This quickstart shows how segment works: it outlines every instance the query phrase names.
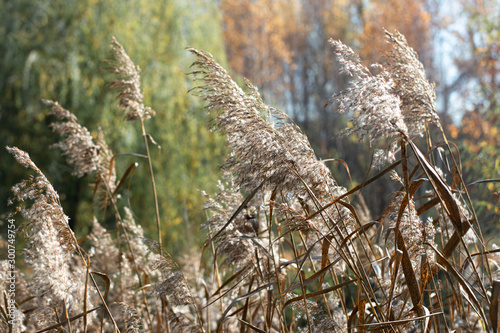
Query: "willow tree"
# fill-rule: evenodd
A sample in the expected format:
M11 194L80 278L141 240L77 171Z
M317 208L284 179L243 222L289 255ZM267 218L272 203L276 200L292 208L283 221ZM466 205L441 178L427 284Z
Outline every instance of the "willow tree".
M202 202L202 197L196 190L216 183L212 175L217 171L222 141L205 129L209 120L201 105L186 93L191 87L185 76L192 61L184 49L189 46L203 48L215 54L222 53L223 47L217 12L212 4L195 0L186 2L150 0L114 1L36 1L15 0L0 3L0 86L1 138L3 145L15 145L30 152L31 156L53 181L55 187L65 194L61 199L66 211L77 230L85 231L97 209L88 203L92 195L88 179L83 178L76 181L58 149L45 149L57 140L47 125L53 120L46 116L50 109L41 103L41 99L51 99L73 112L95 138L100 126L114 153L144 153L141 129L127 122L117 109L116 92L108 85L113 79L103 70L110 55L109 46L113 35L121 42L133 60L141 69L144 102L156 111L156 118L149 121L148 132L163 149L151 148L154 155L159 200L166 232L166 240L175 238L187 225L196 230L204 215L200 210L191 210ZM122 197L130 202L138 220L147 227L154 224L154 204L147 179L147 162L140 158L120 155L115 159L119 178L130 164L138 162L138 167L131 180L131 191L123 187ZM1 165L0 176L5 187L0 190L1 205L6 206L9 189L21 175L19 170ZM6 152L2 151L2 159L8 158Z

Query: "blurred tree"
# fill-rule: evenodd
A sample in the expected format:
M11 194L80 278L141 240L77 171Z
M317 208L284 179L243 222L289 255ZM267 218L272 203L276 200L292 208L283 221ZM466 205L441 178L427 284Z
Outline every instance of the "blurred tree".
M125 123L114 98L116 92L106 86L112 79L100 69L105 66L111 36L115 36L127 50L133 61L142 68L142 83L146 104L156 110L158 116L146 123L149 134L162 146L161 153L154 154L157 186L167 248L180 248L191 240L179 237L186 233L197 234L200 224L205 220L198 188L210 190L215 188L223 140L208 131L209 119L201 104L186 93L191 86L186 77L191 61L184 47L192 46L212 52L220 59L224 59L219 17L215 4L201 0L177 1L143 0L116 1L74 0L36 1L14 0L0 2L0 93L2 97L0 104L0 139L3 145L14 145L26 150L44 171L61 195L61 200L66 212L82 233L86 233L92 215L98 212L89 205L92 191L86 184L92 181L88 179L77 180L57 150L47 148L59 139L53 136L47 126L51 121L45 117L49 110L40 103L41 98L57 100L62 105L76 114L81 122L95 134L98 126L102 127L114 153L133 152L144 153L144 148L140 130L135 123ZM120 155L116 160L119 178L130 163L139 162L139 169L135 172L129 191L124 187L122 194L125 200L129 201L138 221L147 229L152 229L154 224L154 207L146 161ZM2 149L0 155L4 162L0 167L1 190L0 197L3 213L10 188L21 176L24 171L10 163L11 157Z
M282 76L283 66L292 66L292 49L286 42L287 35L294 32L299 28L286 19L290 12L294 12L298 1L274 0L258 0L254 1L246 0L233 1L229 0L221 0L220 7L223 13L224 33L227 55L231 68L237 73L246 77L265 91L270 90L272 84ZM292 32L288 29L292 27Z
M432 43L432 24L431 15L426 8L427 0L372 0L362 9L362 13L364 25L360 40L361 47L360 52L361 57L372 63L378 62L383 63L384 59L381 57L387 50L387 45L383 30L384 29L390 32L397 30L403 34L408 42L419 55L420 60L424 65L428 74L432 74L432 58L433 54Z
M500 1L496 0L474 1L463 1L465 13L467 18L466 32L458 36L464 47L460 55L456 60L457 69L462 73L467 73L467 77L476 84L475 89L472 89L472 99L477 107L484 113L498 113L500 101L500 8Z
M334 120L338 116L324 108L327 101L343 84L336 70L336 63L327 41L330 37L352 40L354 35L351 17L354 6L350 1L327 0L304 1L298 0L288 1L282 0L242 0L238 1L221 1L221 9L223 14L224 32L227 56L234 71L246 77L260 88L261 92L268 101L286 110L292 117L307 132L315 146L325 155L334 144L332 140L338 126Z
M449 130L454 141L458 144L462 165L463 176L466 184L475 183L468 186L468 191L473 199L478 216L480 222L484 228L483 232L496 231L500 230L500 186L498 182L500 178L500 157L498 153L500 149L500 143L499 139L500 129L500 115L498 111L489 113L484 113L476 109L476 110L466 112L462 120L459 128L454 125L449 125ZM496 179L496 182L474 182L479 181Z
M459 93L467 103L462 106L464 114L460 126L452 125L448 127L460 150L463 170L466 183L487 179L500 179L500 139L500 32L500 0L487 0L485 1L463 1L465 29L454 32L462 46L455 60L458 73L455 81L450 84L448 91L449 96ZM472 197L478 204L477 208L480 221L487 230L500 230L500 187L499 183L488 182L471 185L468 189Z
M31 153L34 159L51 176L52 180L61 193L61 198L73 223L77 221L80 198L84 192L86 180L77 180L70 176L69 168L64 165L58 151L47 149L54 141L47 126L49 122L45 117L46 112L41 103L41 98L50 98L58 100L78 113L80 120L91 128L95 126L100 114L91 111L104 103L106 96L103 92L104 81L99 70L99 57L105 54L106 46L96 40L100 35L82 31L81 26L85 26L91 8L86 1L39 1L35 3L21 0L1 2L0 77L0 93L3 97L0 104L2 130L0 135L3 145L15 145ZM5 207L7 197L10 196L10 188L24 171L8 163L11 159L2 146L0 154L6 163L2 164L0 174L5 185L1 190L1 206ZM75 184L66 188L63 184Z
M339 76L334 55L328 42L329 38L341 39L348 42L354 40L353 27L349 13L353 4L347 1L316 0L314 1L301 1L300 6L300 22L302 22L302 33L298 36L292 33L288 37L288 42L293 45L294 55L293 60L295 66L287 70L290 83L286 96L286 104L290 112L308 134L313 142L324 157L331 154L331 148L341 149L334 137L342 125L338 123L339 116L332 112L331 108L324 107L333 94L341 90L345 82L345 77Z

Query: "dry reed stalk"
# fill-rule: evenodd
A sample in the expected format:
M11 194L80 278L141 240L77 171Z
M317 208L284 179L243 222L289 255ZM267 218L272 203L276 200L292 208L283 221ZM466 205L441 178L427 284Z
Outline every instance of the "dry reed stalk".
M315 155L307 138L285 114L265 104L255 87L247 82L248 92L243 91L220 65L207 53L189 48L196 57L192 74L202 85L194 89L208 104L207 109L215 112L216 127L225 133L230 151L217 196L207 196L207 247L211 246L214 262L213 281L205 282L199 269L180 270L162 247L158 210L156 215L159 241L139 241L143 236L142 228L135 223L131 211L122 219L116 205L116 177L111 167L114 160L103 140L95 144L87 129L78 124L76 117L53 101L51 113L63 121L52 126L64 139L58 144L79 177L90 172L99 174L124 234L115 239L95 220L89 253L93 266L107 273L91 272L89 267L75 266L73 252L80 249L59 203L57 194L43 174L24 152L16 148L7 148L22 165L33 170L37 174L13 187L15 201L29 201L17 209L28 219L26 260L33 270L33 288L47 301L38 305L32 318L44 327L81 331L76 318L99 308L74 315L72 306L100 298L81 294L85 287L82 278L101 277L106 287L101 298L113 324L89 322L88 330L122 328L127 332L137 332L141 329L188 332L344 332L376 330L382 332L497 331L498 322L499 282L493 280L498 271L491 273L488 257L497 254L497 250L487 251L480 232L471 228L471 221L478 222L466 188L462 186L470 206L463 203L462 194L447 184L446 175L435 166L432 153L437 147L426 137L428 153L423 153L417 146L418 137L429 134L428 125L434 124L442 131L436 111L434 86L427 81L422 63L401 34L385 32L393 50L387 55L387 64L368 69L350 48L338 41L332 41L343 72L353 76L347 89L334 97L341 112L352 114L353 127L346 130L345 134L357 134L374 145L388 137L391 141L388 149L377 153L378 160L392 164L348 191L337 185L328 168ZM155 113L143 104L139 71L120 44L113 38L114 61L110 70L119 77L112 85L119 89L119 105L125 112L125 120L139 120L145 142L156 204L155 184L144 121ZM377 220L370 221L347 199L388 174L401 187ZM106 296L120 302L121 314L107 309ZM147 278L161 279L148 285L142 285L141 273ZM119 250L124 243L129 247L130 258ZM139 278L142 300L133 289ZM144 307L149 319L142 321ZM146 296L147 287L155 297Z
M110 63L109 71L118 77L111 84L112 87L118 88L119 93L118 97L119 101L119 107L125 111L125 120L135 120L139 119L147 157L154 201L158 236L158 241L161 251L162 247L161 219L159 211L158 200L151 157L149 149L149 140L155 141L147 133L144 121L155 115L155 113L150 107L146 107L143 103L143 95L140 86L140 68L134 64L123 47L119 43L113 36L110 48L113 54L113 60L108 62Z

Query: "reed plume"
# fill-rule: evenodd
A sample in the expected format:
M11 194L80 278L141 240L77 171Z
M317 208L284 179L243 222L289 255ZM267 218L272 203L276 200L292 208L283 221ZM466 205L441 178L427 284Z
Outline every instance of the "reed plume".
M113 208L118 228L117 236L94 219L91 234L78 243L59 202L59 196L43 173L23 150L6 147L16 160L36 174L13 187L12 203L28 222L22 228L26 236L25 260L32 276L26 278L17 271L22 301L16 294L16 313L23 322L13 327L13 331L61 330L84 332L102 331L233 332L366 332L372 330L383 332L497 331L498 325L498 306L500 291L498 249L488 250L480 232L476 215L466 187L449 186L445 172L435 166L434 152L437 148L447 166L446 153L454 159L444 133L446 151L426 137L428 151L423 153L418 146L421 135L431 135L427 125L434 124L441 130L435 104L434 86L428 82L417 55L400 33L386 33L391 50L386 57L386 64L366 67L351 48L338 41L331 40L342 71L351 76L347 89L333 96L341 112L351 115L352 126L343 132L372 143L388 142L387 149L377 151L374 157L381 170L347 189L339 185L325 164L315 154L308 139L286 114L266 104L255 87L247 80L245 90L239 87L224 68L205 52L189 48L196 58L191 75L199 85L192 90L207 103L206 109L214 115L214 128L225 133L229 151L215 196L204 193L207 218L203 226L207 234L201 255L211 253L213 261L207 265L195 258L198 248L195 244L184 258L183 268L162 248L159 212L156 201L158 242L145 238L145 230L135 221L131 209L118 206L114 156L105 143L102 133L95 140L75 116L56 102L46 101L57 120L50 127L63 138L56 146L60 148L78 177L88 174L96 175ZM143 103L139 71L121 45L113 38L111 70L118 78L111 84L119 90L119 106L125 111L125 120L140 120L156 200L153 172L144 121L155 113ZM367 186L389 176L396 188L390 203L379 212L362 209L364 196L379 194ZM7 275L0 270L0 290L5 296ZM0 330L10 329L4 318L0 315ZM76 250L80 255L85 266L73 257ZM103 291L95 280L96 275L102 280ZM6 261L0 261L0 268L8 267Z
M87 128L79 124L77 117L72 113L64 108L55 101L44 100L45 104L51 107L50 115L55 116L58 121L54 121L50 124L51 130L61 136L61 141L51 146L62 149L62 155L66 157L68 162L73 168L73 174L79 177L86 175L94 175L98 180L97 184L99 192L105 201L107 196L114 192L116 188L116 172L112 161L113 155L105 141L103 133L99 130L98 138L95 141Z
M18 163L34 171L36 175L24 180L13 187L13 198L10 203L19 202L17 209L28 222L23 228L27 241L27 245L24 253L26 262L32 270L32 287L39 296L47 299L49 303L57 304L64 301L68 306L82 307L83 303L85 287L84 275L80 274L75 268L73 254L78 245L75 236L68 223L68 218L64 213L59 201L59 196L46 177L30 158L27 153L15 147L7 147L8 151L12 154Z
M143 95L141 90L140 75L140 68L134 64L121 44L113 37L110 48L113 54L113 60L108 62L109 66L109 71L117 76L118 78L111 82L111 86L117 88L119 92L118 94L119 106L125 113L125 120L130 121L141 119L145 120L155 116L155 112L150 107L146 107L143 103Z
M307 192L302 184L306 183L317 196L321 196L329 192L327 184L333 181L327 167L317 159L306 136L291 121L284 113L265 104L257 90L250 82L246 81L249 92L245 93L234 81L225 70L214 60L210 54L190 48L190 52L197 56L197 60L191 65L197 69L190 73L204 84L194 89L202 98L208 102L207 109L216 113L216 128L223 130L231 153L224 166L235 174L237 183L250 192L260 186L268 190L307 196Z

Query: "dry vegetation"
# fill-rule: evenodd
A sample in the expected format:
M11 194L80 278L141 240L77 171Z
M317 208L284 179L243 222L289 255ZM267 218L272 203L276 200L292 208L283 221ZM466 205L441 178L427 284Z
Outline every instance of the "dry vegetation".
M13 203L28 223L18 227L18 235L25 234L24 260L28 269L16 272L15 314L18 322L8 324L7 261L1 262L0 278L3 291L0 326L1 332L116 332L417 332L497 332L499 287L496 249L488 248L461 176L458 153L449 146L436 113L434 87L427 81L422 64L401 34L385 33L392 48L384 66L366 67L350 48L339 41L330 40L342 70L352 77L347 88L333 97L331 103L338 103L340 111L352 116L352 125L344 133L367 139L370 144L388 143L387 149L375 152L371 177L348 190L346 179L335 180L326 165L317 158L306 136L284 113L265 104L255 87L248 82L245 92L209 54L193 49L188 49L196 58L191 75L198 86L191 92L205 100L215 120L214 128L226 134L229 151L217 194L206 194L206 241L181 258L172 258L157 241L145 239L129 208L118 209L119 193L131 167L118 182L114 167L115 158L100 133L97 143L74 115L55 102L47 101L57 119L51 126L62 138L57 144L78 176L90 175L95 181L96 203L116 215L116 232L108 232L95 218L92 233L79 244L60 205L58 194L27 153L17 148L7 148L21 165L32 170L34 175L13 187ZM110 69L115 75L119 101L126 119L140 124L147 154L140 156L149 161L153 194L155 186L145 120L155 113L143 104L139 71L115 39ZM386 181L389 176L399 190L393 194L390 204L381 212L367 212L362 205L350 204L363 196L378 194L360 191L373 182ZM162 221L157 210L158 235ZM440 135L432 140L430 128ZM206 265L201 258L212 257Z

